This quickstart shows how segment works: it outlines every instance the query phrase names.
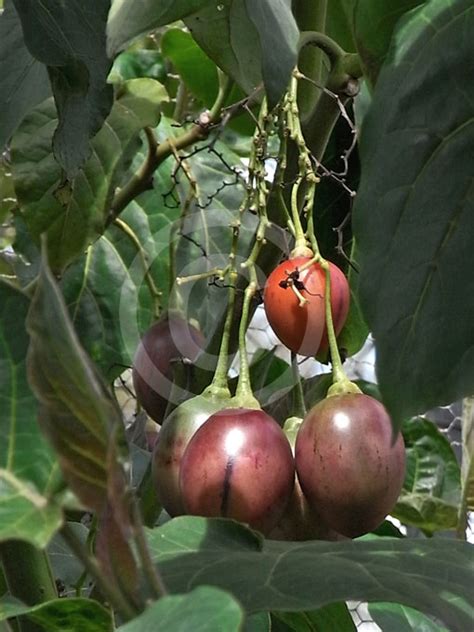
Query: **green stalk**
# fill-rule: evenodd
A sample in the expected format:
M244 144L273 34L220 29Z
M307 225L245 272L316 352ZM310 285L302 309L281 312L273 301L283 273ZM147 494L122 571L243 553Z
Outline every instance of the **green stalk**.
M235 288L238 276L235 267L235 263L239 234L240 224L236 223L233 227L233 234L231 250L229 257L230 262L228 275L229 281L227 310L226 315L217 364L213 379L210 385L202 394L224 399L230 399L231 395L229 389L227 376L228 372L229 350L234 313L235 301Z
M331 304L331 283L329 262L321 259L320 264L325 272L326 283L325 288L325 307L326 325L330 351L332 367L333 385L328 389L327 397L346 393L361 393L359 387L348 379L344 371L337 343L332 315Z
M31 606L46 602L57 598L58 596L47 553L26 542L14 540L10 540L0 544L0 557L6 582L11 595L26 604ZM19 617L18 624L20 632L36 632L43 631L43 627L32 622L26 617Z
M301 418L305 417L307 412L302 385L297 359L297 355L293 351L291 354L291 364L294 383L293 394L293 416Z

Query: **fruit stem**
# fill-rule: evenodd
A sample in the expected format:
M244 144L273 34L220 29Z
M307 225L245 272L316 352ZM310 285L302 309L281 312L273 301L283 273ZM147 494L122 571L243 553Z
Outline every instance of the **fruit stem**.
M297 417L304 418L307 412L299 368L297 360L297 354L293 352L291 354L291 364L294 383L293 394L293 416Z
M245 290L241 318L239 326L239 354L240 368L238 382L233 404L239 406L259 409L260 406L252 391L246 344L246 332L248 327L251 302L258 288L258 282L255 263L265 242L266 230L270 223L268 219L266 210L268 194L268 189L265 179L265 159L268 136L268 126L273 123L273 117L268 112L266 99L264 99L261 106L256 129L253 139L252 149L249 164L249 180L246 195L240 208L241 215L248 208L258 211L259 221L252 249L246 261L241 264L241 268L249 270L249 282Z
M327 397L345 393L361 393L359 387L348 379L344 371L337 343L332 315L331 304L331 283L329 262L321 258L320 264L325 273L325 305L326 327L329 344L332 366L333 385L328 390Z
M240 366L238 383L234 400L237 405L247 408L261 408L253 394L251 385L250 374L246 344L246 333L248 324L250 304L257 288L256 280L252 279L256 274L253 266L250 271L251 280L245 291L241 319L239 327L239 354Z
M147 254L134 230L125 222L118 217L114 219L114 223L129 239L135 247L140 257L144 272L145 278L154 306L154 316L157 321L159 319L161 312L161 299L162 293L158 289L150 272L150 265Z
M284 105L284 110L286 117L286 126L291 140L295 143L298 154L298 172L291 193L291 214L295 237L295 246L291 253L291 258L302 256L310 257L320 252L317 250L313 252L308 246L308 240L302 226L301 215L306 218L307 224L312 215L315 188L319 180L313 168L311 158L304 139L301 127L297 102L298 80L300 73L296 70L293 74ZM305 190L302 205L300 201L300 192L304 185ZM300 204L302 207L300 213Z
M232 226L232 243L229 258L228 276L229 282L227 311L226 318L222 335L218 359L213 379L210 385L203 393L229 399L231 395L229 390L227 377L228 373L228 368L229 346L234 312L235 298L235 288L237 280L237 272L235 268L235 264L240 228L240 222L235 222Z

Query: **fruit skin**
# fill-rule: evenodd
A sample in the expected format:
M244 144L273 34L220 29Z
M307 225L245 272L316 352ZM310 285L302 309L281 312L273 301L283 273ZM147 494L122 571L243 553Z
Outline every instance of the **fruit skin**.
M276 525L283 514L292 492L295 478L294 461L290 445L278 424L263 411L245 408L229 408L216 413L198 430L188 445L181 462L180 484L187 513L194 515L227 517L241 521L266 534Z
M297 436L295 450L295 459L298 478L309 505L317 511L328 526L348 537L356 537L375 529L393 508L403 486L405 471L405 450L403 437L399 434L394 445L392 441L392 428L389 416L381 403L368 395L351 393L329 397L315 405L306 416Z
M136 351L133 363L132 375L135 392L138 400L148 415L158 423L163 421L172 386L173 370L173 361L184 357L194 363L204 344L204 337L197 329L178 316L174 315L168 315L151 326L144 334Z
M326 325L324 292L325 288L325 272L317 262L299 274L298 280L305 286L299 293L309 301L301 307L298 298L290 287L281 287L280 283L287 281L290 273L301 269L310 259L306 257L296 257L280 264L268 277L264 292L264 306L268 321L278 338L291 350L302 355L313 356L326 349L328 345ZM333 320L336 336L340 333L347 317L350 303L350 289L346 278L343 273L336 265L329 263L331 280L331 303Z
M310 508L303 493L297 477L295 475L295 485L292 495L285 511L277 525L269 534L268 539L292 541L305 541L317 539L331 541L345 540L346 538L325 525L322 519L314 509ZM303 420L297 417L291 417L285 421L283 428L284 433L287 438L294 453L296 437Z
M179 476L182 457L189 442L197 430L212 414L221 409L225 405L222 399L212 399L199 395L188 400L177 407L162 425L152 456L152 474L158 499L171 517L186 514L179 485Z

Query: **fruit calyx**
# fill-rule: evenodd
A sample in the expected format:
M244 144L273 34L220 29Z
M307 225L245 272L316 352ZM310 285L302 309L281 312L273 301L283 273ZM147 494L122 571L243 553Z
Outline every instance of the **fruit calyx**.
M360 388L353 382L351 381L344 375L344 377L333 383L329 388L326 395L326 398L352 393L353 394L361 394L362 392Z

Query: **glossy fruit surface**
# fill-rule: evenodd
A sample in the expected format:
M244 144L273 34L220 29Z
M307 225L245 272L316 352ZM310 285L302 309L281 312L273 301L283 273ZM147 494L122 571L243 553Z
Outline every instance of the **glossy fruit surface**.
M179 484L179 475L182 456L189 442L199 427L214 413L223 407L223 400L212 400L200 395L186 401L177 407L162 425L158 440L153 451L152 464L153 479L158 498L161 504L172 517L184 514L185 510Z
M283 514L292 492L295 478L294 461L290 445L278 424L263 411L243 408L229 408L216 413L198 430L188 445L181 463L180 485L187 513L195 515L228 517L244 522L266 534L275 526Z
M264 307L269 322L276 335L289 349L302 355L315 356L328 346L325 312L325 273L319 264L314 263L300 273L300 269L310 260L306 257L296 257L280 264L268 277L264 292ZM336 335L341 331L347 317L350 301L349 285L342 271L330 262L332 315ZM308 302L301 306L297 296L290 286L293 282L300 293Z
M283 515L277 525L268 535L269 539L293 541L304 541L318 539L332 541L340 540L345 538L325 525L321 517L314 509L310 507L303 493L297 477L295 475L295 486L289 502ZM303 421L301 418L292 417L286 420L283 430L294 453L294 449L297 433Z
M298 478L309 505L319 513L326 524L336 531L351 538L374 530L394 507L403 485L405 470L405 450L402 435L398 436L396 442L392 445L392 428L389 416L382 404L373 398L363 394L345 394L327 398L313 407L306 417L297 435L295 450L295 458Z
M194 361L201 351L204 341L202 334L194 327L178 316L170 316L162 319L150 327L143 336L137 349L134 360L132 374L135 391L138 400L150 417L160 424L163 420L172 386L173 370L173 362L183 358Z

